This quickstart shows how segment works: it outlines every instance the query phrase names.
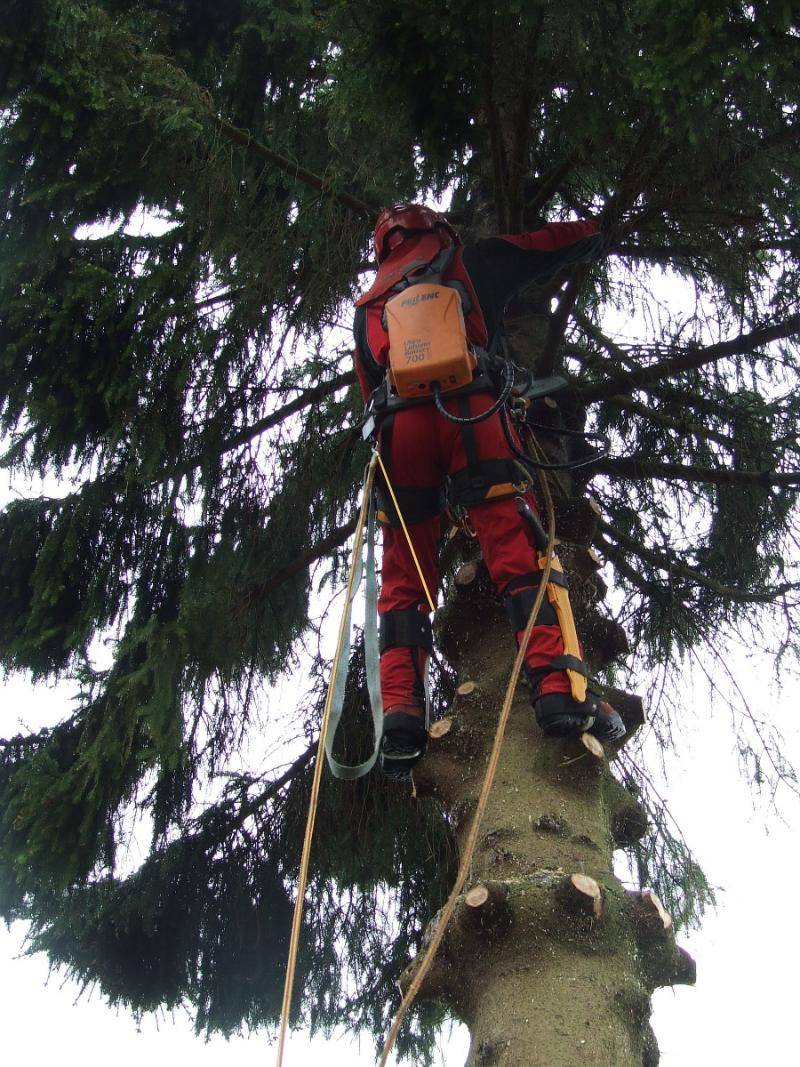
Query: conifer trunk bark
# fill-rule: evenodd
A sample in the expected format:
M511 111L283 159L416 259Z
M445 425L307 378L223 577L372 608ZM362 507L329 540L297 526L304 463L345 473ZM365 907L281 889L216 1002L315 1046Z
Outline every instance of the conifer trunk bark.
M514 703L496 777L473 862L472 876L422 993L443 1002L468 1025L472 1037L467 1067L572 1067L583 1062L598 1067L654 1067L659 1057L649 1022L651 991L658 985L694 980L694 962L675 945L673 933L652 899L628 892L612 872L613 850L645 830L644 819L634 800L610 774L606 753L593 756L579 740L545 740L536 726L525 687L521 685ZM417 772L417 791L438 797L452 816L460 844L469 829L513 660L513 643L505 616L484 571L479 570L477 579L455 587L437 620L440 644L463 682L476 683L456 697L448 725L430 740L429 754Z

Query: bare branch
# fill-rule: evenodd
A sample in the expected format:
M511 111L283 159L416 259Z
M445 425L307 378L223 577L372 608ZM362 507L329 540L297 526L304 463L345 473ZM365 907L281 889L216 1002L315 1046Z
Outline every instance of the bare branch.
M612 457L600 460L595 464L595 469L613 475L618 475L635 480L658 479L720 485L736 485L774 487L800 486L800 472L758 471L741 471L723 467L715 468L705 468L694 465L662 463L635 454L627 457Z
M756 349L771 342L795 336L800 332L800 314L795 314L778 323L762 326L730 340L704 347L692 346L680 354L647 366L614 375L603 382L581 387L581 397L588 402L606 398L607 396L640 388L664 378L670 378L679 373L700 368L727 358L751 353Z

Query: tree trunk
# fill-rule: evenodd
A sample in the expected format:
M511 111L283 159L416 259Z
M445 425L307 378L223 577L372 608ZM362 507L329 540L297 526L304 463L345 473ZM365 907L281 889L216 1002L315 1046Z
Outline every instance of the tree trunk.
M645 832L642 810L610 773L606 754L597 742L591 750L582 740L546 741L536 726L525 688L521 685L514 703L497 774L473 862L472 876L421 995L441 1000L468 1025L472 1038L468 1067L572 1067L583 1062L598 1067L653 1067L659 1055L649 1022L651 992L656 986L694 980L694 962L675 945L671 924L653 896L627 892L612 871L613 851ZM440 643L462 682L450 715L433 730L428 755L417 773L417 792L438 797L453 819L457 838L463 842L472 818L513 659L513 643L504 613L483 569L468 565L436 620ZM598 589L578 563L592 559L579 546L563 544L558 551L572 562L572 583L579 591L578 614L591 621L593 608L586 595L587 588ZM636 727L636 698L619 701L630 728ZM605 652L588 648L589 659L603 660ZM576 501L571 511L585 516L585 507Z

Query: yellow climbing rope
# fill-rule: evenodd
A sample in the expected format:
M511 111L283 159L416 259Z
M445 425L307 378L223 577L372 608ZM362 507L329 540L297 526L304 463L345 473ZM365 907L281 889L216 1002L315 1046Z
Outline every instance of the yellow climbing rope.
M407 526L383 461L376 451L380 468L385 480L393 504L400 521L402 529L406 539L429 605L430 611L434 613L436 609L419 561Z
M555 535L553 503L545 475L540 470L539 477L548 513L548 547L538 591L520 643L506 691L484 780L454 885L441 913L432 938L399 1009L382 1051L379 1067L385 1067L406 1014L417 994L439 948L468 875L480 828L497 768L509 714L531 633L545 594L553 562ZM336 650L321 725L300 867L289 949L279 1031L276 1067L282 1067L292 996L311 849L321 782L324 749L347 615L346 605L340 623ZM351 599L360 561L360 553L376 466L380 467L407 541L431 610L436 609L385 466L376 449L367 468L361 507L356 529L345 604Z

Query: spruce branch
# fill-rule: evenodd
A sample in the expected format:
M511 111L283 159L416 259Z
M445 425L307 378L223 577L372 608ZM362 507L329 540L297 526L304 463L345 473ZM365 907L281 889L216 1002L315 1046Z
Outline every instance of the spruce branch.
M623 222L623 215L637 200L646 186L647 181L659 170L665 157L671 150L668 141L661 143L661 148L648 156L649 149L655 144L659 144L658 131L659 124L655 115L651 114L645 120L632 150L625 164L616 189L606 202L600 216L601 229L608 237L629 224Z
M278 777L274 779L257 795L242 802L233 816L229 814L231 804L230 800L224 800L203 812L194 821L195 829L207 833L206 826L219 827L219 833L214 843L220 843L229 839L252 816L262 811L266 804L277 796L281 789L288 784L311 763L317 750L318 744L316 738Z
M607 398L603 403L616 407L685 436L693 435L700 439L708 442L712 441L722 445L726 448L732 450L737 446L731 436L711 429L707 425L694 421L681 421L653 407L619 394ZM570 346L568 354L586 367L595 366L597 361L576 346ZM715 409L713 415L720 415L723 413Z
M694 421L688 422L683 422L679 419L671 417L656 409L621 395L608 397L605 403L639 416L668 430L672 430L684 436L694 436L705 441L718 443L731 450L735 449L736 443L729 435L715 431L707 426Z
M639 366L629 353L610 338L583 312L576 311L574 315L575 320L584 332L611 356L623 366L629 367L633 371L638 370Z
M239 128L226 121L218 114L209 95L206 104L209 116L221 134L230 141L261 157L302 183L317 190L324 196L334 200L358 215L371 218L376 214L378 209L347 192L334 190L330 182L254 138L250 132Z
M305 552L301 554L289 563L273 572L265 580L250 587L249 594L251 598L256 599L266 596L278 585L303 571L322 558L328 555L335 549L345 544L356 528L357 520L357 514L347 522L336 528L326 537L321 539Z
M537 215L556 193L564 180L580 159L580 152L574 151L540 178L535 192L531 200L524 205L525 215Z
M648 384L645 390L647 394L665 402L674 404L682 408L691 409L695 414L717 420L722 419L729 421L735 419L739 413L735 406L735 397L727 394L723 396L702 394L696 391L670 387L665 381ZM777 404L772 404L771 409L777 418L778 412Z
M569 281L560 298L557 309L550 319L547 336L540 354L537 359L537 373L546 378L554 372L557 353L562 342L572 312L581 289L588 277L589 269L587 265L583 264L575 268Z
M253 423L241 429L221 442L215 451L215 456L220 456L251 441L267 431L279 425L288 417L335 393L340 389L352 385L356 379L354 370L337 375L335 378L306 390L293 400ZM181 476L200 466L206 457L201 452L185 461L176 469L175 476Z
M629 244L621 242L611 245L608 249L609 254L614 254L634 259L644 259L659 262L667 262L677 259L703 258L709 256L709 249L684 243L674 242L667 245L645 244L647 243ZM788 238L765 239L744 243L736 250L743 254L748 255L766 252L778 252L783 251L800 254L800 237Z
M144 62L151 64L157 63L162 71L170 71L177 85L181 85L186 92L184 99L200 106L221 135L232 143L252 152L301 183L316 190L322 195L337 202L358 215L370 218L374 216L378 209L350 193L334 189L331 182L293 160L255 139L250 131L241 129L230 123L220 115L210 92L193 80L185 70L169 60L164 54L155 55L149 51L144 42L132 34L121 30L105 12L95 6L92 17L106 22L118 39L124 40L131 53L140 56Z
M598 519L598 528L605 535L595 542L604 554L615 564L625 560L625 554L631 554L669 575L675 575L710 590L725 599L747 603L771 603L787 593L800 588L800 582L788 583L759 591L751 591L739 589L725 585L692 567L679 561L674 555L647 548L631 537L622 533L605 520Z

